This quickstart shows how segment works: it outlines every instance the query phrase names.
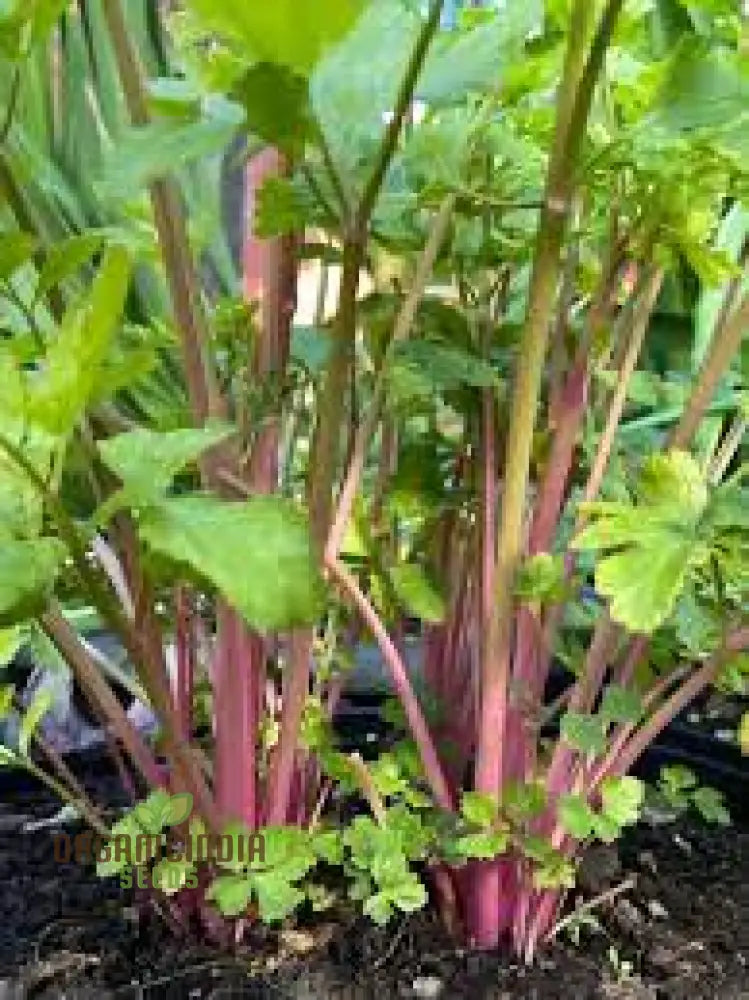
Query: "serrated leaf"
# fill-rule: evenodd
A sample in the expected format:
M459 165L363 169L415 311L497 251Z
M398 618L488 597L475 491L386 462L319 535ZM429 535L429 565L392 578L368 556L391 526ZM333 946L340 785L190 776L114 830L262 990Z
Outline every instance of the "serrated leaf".
M52 538L40 538L27 541L4 539L0 543L0 623L11 623L29 618L45 604L57 576L65 551L61 543Z
M611 722L630 723L638 722L642 713L642 700L636 692L611 683L605 689L599 711L601 717Z
M444 598L421 565L412 563L392 567L389 572L390 579L397 597L408 613L424 622L437 623L444 621L446 610L446 606Z
M257 896L260 917L263 922L276 922L286 918L304 901L305 893L300 889L275 871L253 875L252 882L253 888Z
M604 751L606 741L600 718L567 711L561 718L560 726L561 736L574 748L587 755L597 755Z
M364 901L363 911L373 922L379 926L383 926L387 924L393 915L393 906L387 893L379 892L370 896Z
M707 480L704 472L690 453L678 450L672 450L666 453L651 455L644 465L638 486L638 497L641 502L650 506L665 506L670 508L681 516L696 521L704 511L708 500Z
M601 812L609 819L621 826L632 825L638 821L641 807L644 799L645 786L642 781L631 776L622 777L608 777L601 783Z
M257 237L265 239L297 232L303 232L314 219L314 203L305 189L295 183L293 179L270 175L264 181L257 193L256 213L254 221L254 229Z
M303 148L306 139L314 136L310 115L307 79L287 67L269 62L260 62L248 68L235 83L231 91L232 97L241 103L245 111L247 128L253 134L275 148L293 156Z
M185 563L216 587L253 626L260 629L285 629L316 622L320 609L321 583L312 554L307 520L295 504L284 498L257 496L243 503L225 502L211 495L195 495L171 498L145 510L138 521L140 535L151 549L178 562Z
M516 579L514 591L516 596L527 601L545 601L558 600L564 595L566 587L566 577L563 557L551 555L550 553L538 553L525 561L521 566Z
M399 910L408 913L414 912L424 907L428 900L428 895L425 887L416 876L412 876L403 882L389 889L389 895Z
M167 490L175 476L197 461L202 454L234 433L234 428L227 424L209 424L201 428L187 428L164 432L157 432L144 427L112 437L101 442L98 449L106 465L121 479L125 486L125 499L134 504L156 498Z
M466 834L457 838L455 842L455 849L462 855L469 858L482 859L488 860L504 853L507 849L509 842L509 833L505 831Z
M249 878L237 875L221 875L212 882L207 891L207 898L215 902L221 913L225 916L238 916L245 912L252 896L253 883Z
M82 414L96 388L98 377L109 350L123 310L130 277L130 258L122 248L113 248L106 253L89 293L81 304L74 305L64 318L58 332L47 353L40 376L33 384L29 404L31 418L52 434L68 434Z
M483 828L491 826L497 820L499 808L497 799L493 796L475 791L465 791L461 801L461 813L468 822Z
M567 794L560 797L558 805L558 818L565 831L578 840L584 840L590 837L596 828L596 817L585 798L580 795Z

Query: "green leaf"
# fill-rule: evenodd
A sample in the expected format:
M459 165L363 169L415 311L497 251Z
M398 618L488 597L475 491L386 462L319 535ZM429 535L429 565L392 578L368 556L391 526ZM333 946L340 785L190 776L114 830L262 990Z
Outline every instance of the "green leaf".
M559 820L566 832L578 840L585 840L591 836L595 829L596 823L596 817L585 798L580 795L567 794L560 797L558 807L558 814Z
M693 456L686 452L678 450L672 450L666 453L650 455L644 466L638 486L638 495L641 503L651 506L664 506L680 516L695 521L703 514L708 501L708 492L705 474Z
M216 902L218 908L223 915L229 917L238 916L245 912L252 896L253 883L249 878L237 875L220 875L212 882L207 891L207 898Z
M446 610L444 597L436 588L421 565L411 563L390 568L389 574L396 596L408 613L424 622L437 623L444 621Z
M141 538L156 552L189 566L218 589L251 625L259 629L284 629L309 624L317 620L320 609L321 583L311 549L307 520L294 503L279 497L256 496L244 503L229 503L208 494L170 498L143 511L138 521Z
M32 418L52 434L68 434L82 413L96 389L99 376L109 350L123 310L130 277L130 258L122 248L112 248L106 254L88 295L81 305L75 305L66 313L56 337L48 350L41 375L34 384L29 407Z
M19 752L24 756L28 755L30 743L40 723L53 704L54 699L51 691L47 689L42 689L35 694L31 704L24 714L21 722L19 736Z
M0 624L11 624L30 617L44 606L55 582L65 551L61 543L52 538L40 538L28 541L21 541L14 539L3 539L0 543Z
M428 901L428 895L425 887L416 875L412 874L409 878L389 889L389 894L398 909L409 914L423 908Z
M539 553L526 560L520 568L515 584L514 594L525 601L556 601L563 597L566 591L566 577L564 565L564 560L562 556L554 556L549 553Z
M13 684L0 686L0 720L6 718L12 708L15 695L15 689Z
M205 116L196 121L182 121L178 119L167 119L127 129L106 155L97 188L102 196L117 201L142 193L153 180L166 176L189 162L222 153L228 146L244 121L244 110L238 105L223 98L214 102Z
M710 51L703 45L686 43L680 47L657 99L657 108L654 122L679 131L724 127L744 115L749 104L749 82L736 53L717 49Z
M24 634L23 630L20 626L16 625L4 629L0 629L0 669L12 661L21 646L23 642Z
M491 366L481 358L455 347L429 340L411 340L399 344L395 350L392 364L395 370L405 368L425 381L433 388L441 390L458 388L466 385L481 388L495 387L500 383L497 374Z
M723 794L714 788L702 787L695 790L691 796L692 803L702 816L705 821L725 826L731 824L731 816L725 805Z
M604 816L621 826L632 825L638 821L641 807L644 799L645 786L642 781L631 776L622 777L608 777L601 783L601 811Z
M600 716L607 721L618 723L634 723L640 720L642 712L642 701L638 694L634 691L626 689L614 684L610 684L605 689L599 712Z
M383 892L377 892L364 901L363 913L370 918L373 922L379 926L383 926L387 924L393 915L393 907L389 895Z
M257 236L264 239L296 232L304 231L314 219L314 205L307 191L291 179L270 175L264 181L257 194L257 201L255 221L255 232Z
M605 737L602 724L599 718L568 711L562 716L560 726L561 734L567 743L585 755L599 755L605 748Z
M466 834L457 838L455 842L455 848L463 857L489 860L505 853L509 844L509 833L505 830L504 831L490 832Z
M417 88L417 96L431 105L460 102L471 91L494 91L498 88L504 67L521 54L523 44L530 34L539 32L543 25L543 4L537 0L530 0L526 3L506 5L489 20L463 33L447 32L436 41L427 60Z
M497 820L499 808L497 799L493 796L475 791L465 791L461 801L461 813L468 822L483 828L489 827Z
M263 62L273 64L280 64L304 75L309 74L324 53L343 37L350 30L365 7L365 0L276 0L271 4L248 3L244 0L225 0L220 4L207 0L189 0L187 6L197 16L204 27L232 43L236 51L249 63Z
M283 66L267 62L261 62L250 67L237 81L232 89L232 97L244 106L247 127L251 133L278 149L292 155L302 150L306 139L314 135L310 118L308 87L306 79Z
M104 233L91 232L74 236L53 245L47 252L34 294L35 301L42 299L49 291L74 274L102 248Z
M596 568L596 589L611 601L610 612L613 619L622 624L632 632L651 633L663 623L672 611L685 583L695 555L694 545L687 539L664 537L662 545L651 550L632 550L612 555L601 561Z
M31 234L20 231L8 233L0 233L0 283L8 280L18 268L30 260L36 247L37 241Z
M185 428L162 433L143 428L121 434L103 441L99 444L99 451L104 462L124 483L125 488L117 503L148 503L167 491L175 476L197 461L203 452L224 440L234 432L234 428L226 424L209 424L201 428Z
M305 900L305 893L299 888L275 871L254 875L252 879L252 885L257 895L260 919L267 923L281 921L290 915Z

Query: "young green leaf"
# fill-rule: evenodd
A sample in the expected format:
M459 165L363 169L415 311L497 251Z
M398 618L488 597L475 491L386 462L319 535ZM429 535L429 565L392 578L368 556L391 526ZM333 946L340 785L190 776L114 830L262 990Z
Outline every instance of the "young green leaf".
M209 900L215 901L221 913L225 916L238 916L245 912L251 899L253 887L253 883L248 877L237 875L220 875L210 885L206 895Z
M64 546L54 538L40 538L24 541L4 538L0 544L0 625L29 618L44 606L52 589L65 553Z
M599 715L608 722L617 723L635 723L640 719L642 712L642 700L636 692L611 683L605 689L599 711Z
M725 805L723 794L718 790L707 787L701 787L692 792L691 797L692 804L699 812L705 821L725 826L731 823L730 813Z
M578 840L585 840L593 834L596 824L596 817L585 798L580 795L567 794L560 798L558 806L558 814L559 820L566 832Z
M638 821L641 807L644 799L645 786L641 780L631 776L622 777L608 777L601 783L601 811L604 816L616 823L621 827L634 824Z
M491 827L498 817L498 801L493 796L474 791L465 791L461 803L461 813L468 822L483 828Z
M21 721L19 736L19 752L24 756L28 755L31 741L44 717L53 705L53 693L48 689L41 689L35 694L31 704L25 712Z

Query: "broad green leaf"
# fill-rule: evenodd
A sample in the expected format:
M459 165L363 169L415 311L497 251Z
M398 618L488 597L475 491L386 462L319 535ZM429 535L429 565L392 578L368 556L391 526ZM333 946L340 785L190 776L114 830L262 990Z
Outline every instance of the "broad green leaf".
M210 424L200 428L186 428L162 433L143 428L121 434L101 442L99 448L102 459L124 484L127 498L130 503L146 502L166 492L175 476L197 461L203 452L224 440L235 431L228 424Z
M19 752L24 756L28 755L30 744L42 720L52 706L54 698L52 692L48 689L41 689L35 695L31 704L22 717L19 734Z
M212 882L207 891L207 898L216 902L218 908L224 916L239 916L246 910L252 896L253 882L246 877L235 875L221 875Z
M563 738L574 748L587 755L598 755L605 749L605 736L601 722L598 718L568 711L562 716L560 725Z
M658 98L655 122L680 131L704 128L718 128L743 115L749 105L749 80L743 71L736 54L728 51L709 50L703 45L684 43L678 51Z
M0 542L0 626L4 623L12 624L30 617L44 606L53 586L66 550L55 538L41 538L27 541L6 538Z
M99 374L104 363L123 310L130 277L130 258L122 248L112 248L106 254L89 293L83 303L74 305L64 318L57 334L47 353L42 372L33 386L29 407L32 418L52 434L68 434L82 414L97 385Z
M496 372L486 361L463 350L434 341L418 340L409 340L398 345L394 353L392 365L393 369L406 368L426 383L432 389L449 389L467 385L482 388L498 387L499 380Z
M367 5L366 10L346 38L322 60L311 79L310 89L313 112L317 118L334 162L348 187L360 189L371 167L372 157L385 129L384 115L394 107L398 90L411 54L420 23L420 17L400 0L378 0Z
M0 283L7 281L19 267L30 260L36 247L36 239L28 233L20 231L6 233L0 233Z
M559 820L567 833L578 840L586 840L594 833L596 822L596 817L585 798L579 795L568 794L559 798L558 813Z
M431 105L460 102L471 91L497 91L503 71L509 62L521 55L523 43L531 34L539 33L543 25L543 4L538 0L528 0L528 2L507 4L490 20L462 33L445 33L437 39L427 60L417 88L417 96Z
M102 196L119 200L142 193L150 182L166 175L192 161L223 153L244 121L244 111L235 103L223 99L214 104L205 116L196 121L183 121L172 119L153 122L127 130L106 156L101 177L97 186Z
M626 626L629 631L649 634L661 625L670 615L683 588L695 556L695 544L692 540L664 534L660 545L649 548L634 548L608 556L597 564L595 575L596 590L610 600L610 612L613 619Z
M320 610L321 582L312 554L307 520L295 504L282 498L257 496L243 503L224 502L212 495L193 495L167 499L141 513L138 524L141 537L153 550L178 562L186 564L216 587L253 626L259 629L285 629L315 622Z
M640 811L644 798L645 787L642 781L632 776L608 777L601 783L601 812L608 818L622 827L636 823L639 818Z
M393 568L388 572L397 598L409 614L425 622L438 623L444 620L446 612L445 600L420 564L404 564Z
M234 50L248 63L280 64L305 75L309 73L324 54L352 28L365 6L364 0L275 0L270 4L249 3L245 0L225 0L221 4L209 0L188 0L188 8L194 13L205 28L233 44Z

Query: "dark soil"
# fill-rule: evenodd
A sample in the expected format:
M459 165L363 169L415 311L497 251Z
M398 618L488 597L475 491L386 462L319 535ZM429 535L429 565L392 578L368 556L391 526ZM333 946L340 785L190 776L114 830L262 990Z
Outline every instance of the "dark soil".
M58 805L39 793L19 790L0 807L0 997L179 998L274 998L299 999L419 997L563 1000L643 998L749 1000L749 830L684 824L632 830L616 855L606 848L591 856L583 869L584 897L589 898L636 875L634 888L595 910L600 929L583 928L578 946L563 935L530 969L520 968L505 956L456 953L429 913L413 916L382 931L361 919L317 924L293 932L257 930L239 953L218 961L215 951L188 940L176 940L159 917L141 918L115 880L99 880L90 869L54 863L50 828L22 833L24 820L53 815Z

